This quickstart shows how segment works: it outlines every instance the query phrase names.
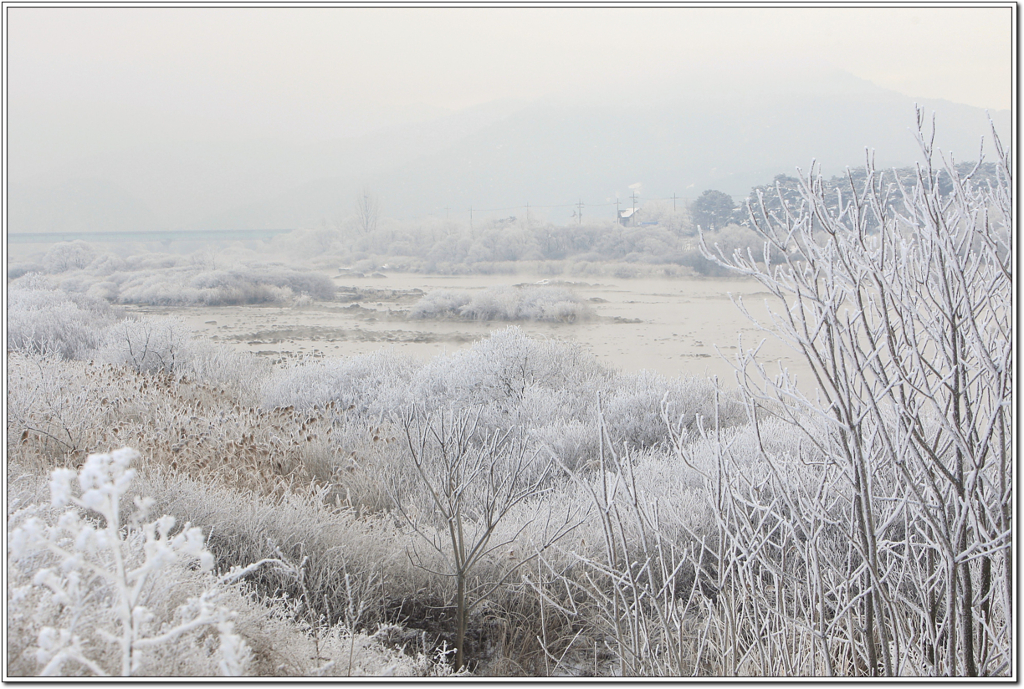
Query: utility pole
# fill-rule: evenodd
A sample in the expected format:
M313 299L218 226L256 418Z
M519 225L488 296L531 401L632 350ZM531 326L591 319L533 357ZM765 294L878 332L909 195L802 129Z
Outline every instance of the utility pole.
M616 222L620 224L621 224L621 221L620 202L618 198L616 200Z
M470 206L469 211L470 216L471 234L473 231L473 210L472 206Z
M673 198L672 196L673 202L673 213L677 212L676 211L676 199L677 197L675 193L673 193Z
M580 199L577 205L578 211L578 225L581 225L582 219L582 214L583 204L581 199Z
M637 199L635 190L632 194L632 199L633 205L632 204L631 222L632 226L636 225L635 219L636 207L636 203Z
M526 226L529 227L530 221L530 205L528 201L527 200L526 207Z
M446 215L446 220L450 219L449 218L449 207L447 206L445 207Z

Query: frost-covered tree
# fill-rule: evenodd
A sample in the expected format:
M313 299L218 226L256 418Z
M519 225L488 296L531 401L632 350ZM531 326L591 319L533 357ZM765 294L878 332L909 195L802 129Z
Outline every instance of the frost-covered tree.
M1004 675L1012 668L1012 504L1013 244L1011 158L992 132L997 159L995 178L981 183L936 150L918 111L918 137L923 156L913 185L885 180L869 156L864 174L830 193L817 166L799 180L800 205L779 214L760 201L751 211L752 226L764 239L764 252L714 253L702 242L705 254L738 273L754 278L785 305L764 325L801 353L814 374L815 399L804 395L788 375L751 377L758 364L751 353L737 366L754 420L777 416L801 431L808 443L796 458L818 478L817 496L794 491L787 459L761 450L771 470L761 485L738 492L721 532L757 561L761 572L780 567L779 553L788 552L789 580L810 582L804 592L791 591L790 614L806 609L809 642L829 673L848 662L849 671L864 674ZM779 525L768 535L739 518L753 508L761 524Z
M505 524L521 505L536 500L550 489L545 487L552 462L540 459L536 451L530 451L521 434L513 430L489 434L482 442L474 440L480 415L469 412L430 414L410 410L403 416L402 423L407 448L418 479L416 487L428 495L427 508L421 511L410 509L407 499L403 505L400 489L393 490L398 507L410 525L443 560L445 570L439 573L455 582L456 628L454 667L459 671L465 667L465 643L470 613L513 575L574 528L572 511L566 510L563 518L559 518L549 506L544 520L538 514L509 526ZM504 553L536 519L546 523L539 542L530 544L535 555L514 557L495 580L481 579L478 572L486 562L497 560L497 553ZM414 551L410 556L414 563L426 567L423 557Z
M356 197L356 215L359 228L363 234L371 234L376 230L380 214L380 202L379 197L368 188L363 188Z

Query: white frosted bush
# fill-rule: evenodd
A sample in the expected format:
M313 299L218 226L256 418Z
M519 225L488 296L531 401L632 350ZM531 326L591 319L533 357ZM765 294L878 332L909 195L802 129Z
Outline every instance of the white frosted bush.
M16 600L45 590L40 604L57 608L46 619L60 626L41 626L33 653L41 675L61 675L69 664L97 675L130 675L137 671L147 650L175 642L181 635L203 627L216 626L220 633L221 668L224 672L242 673L247 655L244 642L233 633L228 610L217 605L218 592L214 580L206 591L177 608L171 617L158 616L162 597L168 594L161 579L177 566L193 566L206 573L214 564L199 528L175 529L175 518L166 515L152 521L146 521L152 500L135 497L135 514L126 524L120 509L136 472L128 466L139 454L126 447L109 454L91 454L78 473L66 468L53 471L50 484L51 506L57 509L69 507L50 524L32 515L11 531L8 545L11 562L38 567L31 584L11 593ZM10 528L19 515L8 518ZM77 477L78 490L72 487Z
M128 318L111 327L105 332L99 358L105 362L130 365L138 371L147 372L160 371L173 374L184 362L191 333L180 317L158 317L142 316Z
M45 268L41 264L36 261L29 261L19 262L9 261L7 268L7 276L8 280L14 280L29 274L38 274L44 272Z
M221 386L232 392L235 398L241 403L248 405L256 405L259 401L263 387L270 375L271 365L267 360L249 352L238 352L203 337L192 337L185 345L183 355L178 361L175 374L203 384Z
M82 294L70 294L61 290L50 288L29 276L10 283L7 304L7 349L58 354L65 358L81 358L87 356L100 345L102 332L118 318L119 314L106 303Z
M91 245L81 240L76 240L71 242L60 242L52 246L43 256L42 261L47 273L61 273L74 269L84 268L94 260L95 253Z
M66 291L77 292L119 303L173 306L226 305L260 303L290 303L295 297L304 295L317 300L332 300L335 290L332 281L321 273L250 261L222 269L213 269L188 257L160 254L142 254L122 258L111 255L76 259L63 249L62 258L44 258L46 271L61 275L60 286Z
M268 381L263 397L263 406L272 407L293 406L297 409L304 410L325 406L333 401L344 410L355 404L357 413L379 414L399 403L417 364L414 359L386 350L379 350L370 354L336 359L306 359L290 367L276 371Z
M469 303L471 297L468 292L460 290L433 290L425 295L413 305L409 313L409 318L414 319L437 318L450 318L459 317L461 308Z
M551 453L558 459L560 465L572 470L594 468L598 452L598 435L595 423L587 423L573 419L568 420L557 419L545 425L531 428L529 432L532 440Z
M494 402L507 411L520 405L528 387L535 383L551 390L566 389L584 404L596 384L608 377L608 373L578 344L546 339L529 338L519 327L512 326L491 333L489 337L473 344L469 349L460 350L445 357L437 357L418 371L412 381L410 393L418 402L435 407L451 404L463 406Z
M139 271L147 271L167 269L186 265L188 261L187 257L173 254L153 253L148 253L135 254L125 258L125 270L134 272Z
M528 288L520 288L520 298L517 305L518 309L515 315L515 320L531 320L540 321L571 322L588 318L591 314L589 307L576 295L571 291L556 287L532 287Z
M414 319L455 317L473 320L484 320L517 321L522 320L564 322L572 322L590 317L592 311L579 297L567 290L554 287L517 287L505 285L498 285L479 292L448 290L437 290L422 297L411 309L409 317Z
M716 418L716 395L713 383L695 378L669 378L656 373L614 374L604 369L579 344L527 337L519 328L510 325L465 349L437 357L422 365L388 351L342 359L312 359L273 373L263 393L263 406L306 410L333 402L358 414L379 418L414 402L426 411L474 409L480 412L480 427L490 430L520 426L552 448L559 447L558 455L575 464L596 453L597 398L602 395L605 421L611 442L647 448L665 443L669 437L663 416L663 404L670 418L693 430L699 417L708 425ZM718 394L717 421L723 428L746 422L745 411L734 395ZM595 436L589 440L557 440L553 428L575 429L571 434L575 439L587 427Z
M239 400L253 404L257 402L270 370L270 364L251 353L234 351L203 337L196 337L182 319L176 316L162 317L141 316L128 318L108 328L103 335L102 344L97 353L100 360L107 363L127 365L142 373L160 372L210 385L216 385L230 390Z
M488 288L480 292L471 293L470 301L464 306L460 308L460 315L465 318L476 320L518 320L522 295L520 291L513 287L505 285L500 285Z
M106 401L125 395L124 376L114 377L99 375L97 369L79 361L64 359L54 354L11 352L7 358L8 382L6 399L8 452L11 452L17 443L31 436L43 446L59 454L78 453L94 441L97 430L106 426L113 410Z
M109 275L115 272L122 271L127 268L127 264L123 257L113 254L105 254L96 257L88 266L91 273L98 275Z
M718 447L721 468L715 483L721 550L720 587L743 591L743 609L729 603L718 638L708 641L721 650L724 674L776 674L998 676L1014 673L1014 655L1012 410L1014 254L1012 157L993 130L992 144L997 158L986 180L982 164L961 164L934 148L935 129L926 132L924 112L918 109L916 134L923 158L910 174L876 169L873 155L840 186L831 186L816 165L793 181L788 194L780 181L772 198L759 191L748 205L750 222L763 244L757 251L713 249L713 238L700 237L705 258L758 282L778 304L759 324L805 356L818 389L813 397L799 390L787 375L769 376L753 349L739 356L735 365L757 437L744 451L764 461L736 467L734 450ZM771 416L791 426L789 452L775 452ZM761 641L757 659L738 653L752 633Z
M663 414L667 413L672 422L681 422L691 430L696 428L697 418L703 418L705 426L714 423L716 416L716 396L714 384L708 380L695 377L683 378L670 378L656 372L644 370L635 374L620 374L604 400L604 417L611 439L617 443L626 442L634 446L647 447L664 443L669 437ZM724 427L746 422L745 410L733 395L720 395L718 399L717 420Z

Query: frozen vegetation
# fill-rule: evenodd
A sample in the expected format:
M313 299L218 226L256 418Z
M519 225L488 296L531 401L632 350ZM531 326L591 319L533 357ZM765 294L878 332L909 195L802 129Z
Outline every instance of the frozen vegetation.
M17 264L8 271L8 278L28 278L31 284L47 284L68 293L119 304L171 306L207 306L276 303L290 303L303 296L318 299L332 299L334 286L328 277L319 273L253 259L233 261L230 266L218 268L213 258L200 254L188 256L170 254L140 253L124 257L111 253L98 254L88 243L78 241L55 244L38 262Z
M347 274L403 272L446 274L502 274L533 273L559 275L637 277L645 275L726 275L728 271L701 255L696 228L685 213L659 212L653 202L648 217L658 225L632 227L605 220L579 225L555 225L541 220L485 222L474 226L432 219L407 223L384 217L369 231L342 219L280 235L262 245L246 247L239 242L219 254L199 250L187 255L118 248L80 241L59 243L37 258L13 262L8 268L9 280L32 273L46 275L68 291L84 293L122 304L179 305L216 305L290 302L305 295L322 300L331 288L326 276L309 270L332 271L341 266ZM761 246L757 234L748 228L731 223L708 235L725 250Z
M410 310L409 317L413 319L440 318L452 318L476 320L573 322L589 318L592 312L579 297L568 290L554 287L516 286L499 285L477 293L459 290L435 290L422 297Z
M527 337L513 325L463 349L422 362L385 350L361 357L305 359L275 366L194 336L176 319L129 318L117 308L133 270L110 269L117 293L81 287L76 271L104 271L87 255L68 257L66 268L9 282L7 427L8 475L8 673L12 675L416 675L811 676L1009 676L1014 670L1012 557L1012 246L1010 156L1002 151L993 178L976 183L921 142L925 158L915 184L892 188L870 167L836 203L814 172L798 184L799 201L781 199L790 211L751 218L761 250L735 251L702 237L702 260L752 278L789 304L769 326L805 354L821 389L812 400L783 377L766 376L751 351L741 355L742 386L726 390L707 380L609 371L571 342ZM506 287L475 295L431 293L414 307L430 317L541 317L573 299ZM317 290L283 270L266 274L293 294ZM171 265L180 279L200 269Z

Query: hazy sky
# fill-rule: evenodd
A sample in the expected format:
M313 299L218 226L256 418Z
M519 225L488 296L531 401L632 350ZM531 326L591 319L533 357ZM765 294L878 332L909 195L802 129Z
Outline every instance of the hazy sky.
M9 134L15 159L32 159L35 168L121 140L145 140L153 136L208 137L281 136L309 141L356 134L383 123L412 119L503 98L527 100L572 89L595 92L669 87L675 77L731 64L734 71L764 60L812 66L832 65L884 87L915 97L940 98L995 110L1011 107L1011 8L1007 7L941 7L563 9L303 8L7 8Z

